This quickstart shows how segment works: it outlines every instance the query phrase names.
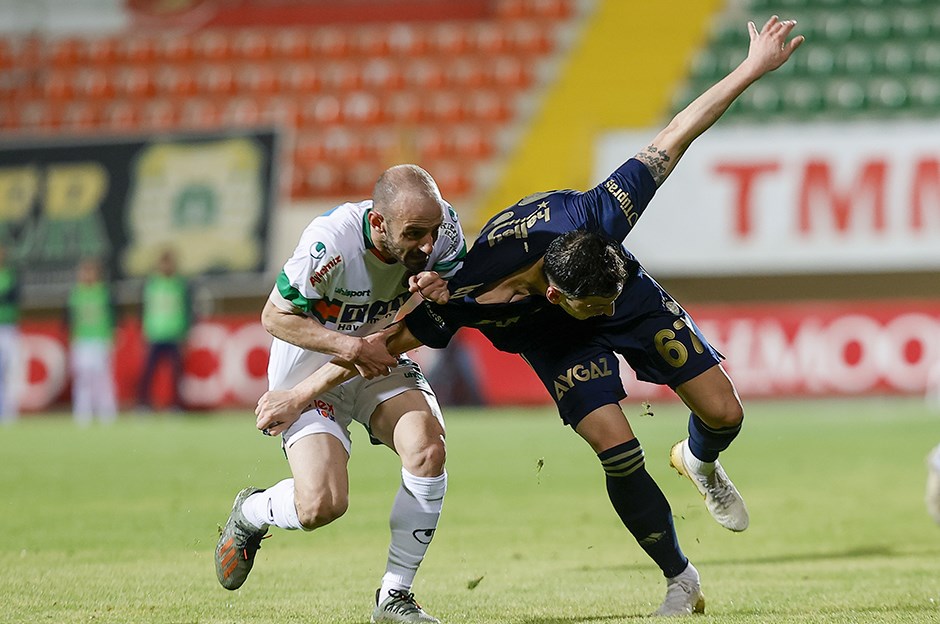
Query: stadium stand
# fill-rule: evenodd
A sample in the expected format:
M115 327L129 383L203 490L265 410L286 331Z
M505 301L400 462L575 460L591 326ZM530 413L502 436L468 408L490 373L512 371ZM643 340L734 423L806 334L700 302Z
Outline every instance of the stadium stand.
M305 25L216 25L190 32L152 29L126 36L116 35L51 37L38 35L0 39L0 128L8 136L79 135L106 133L158 133L276 125L285 128L285 157L291 161L289 187L292 198L368 196L375 177L385 166L402 157L418 158L433 168L447 196L470 194L487 162L507 147L496 138L526 110L521 101L541 82L539 77L562 47L559 43L578 15L578 0L498 0L484 4L486 14L467 17L456 11L453 18L387 22L362 21L369 12L358 10L352 17L337 9L336 22Z
M750 90L735 103L722 123L774 120L809 120L855 118L889 119L903 117L936 117L940 108L940 3L935 0L867 0L860 2L845 0L753 0L733 5L717 18L710 41L692 60L687 83L676 95L672 109L679 110L704 88L723 75L745 56L747 39L740 26L746 19L758 20L773 12L785 13L800 21L800 29L812 43L802 54Z

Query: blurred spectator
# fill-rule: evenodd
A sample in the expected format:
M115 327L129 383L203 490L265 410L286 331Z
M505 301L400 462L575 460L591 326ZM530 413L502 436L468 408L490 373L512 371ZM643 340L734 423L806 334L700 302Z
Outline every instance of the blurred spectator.
M112 363L112 356L116 314L110 286L105 280L100 262L96 259L88 259L81 262L78 269L77 282L70 293L66 309L71 341L70 361L71 365L73 416L78 424L89 424L96 415L103 422L112 422L116 419L117 409Z
M143 332L148 348L146 363L140 379L138 396L140 409L148 410L153 408L151 395L155 373L160 362L166 359L171 367L172 381L172 396L169 408L176 411L182 408L180 386L183 373L183 361L182 350L191 326L192 314L192 296L186 279L178 274L175 256L171 250L165 250L157 262L157 272L146 279L142 295L142 318Z
M7 260L5 249L0 245L0 423L13 422L18 418L19 408L19 393L21 377L21 366L19 348L19 305L20 293L19 284L15 270Z
M471 348L466 345L459 332L445 349L434 352L435 356L429 363L426 375L437 395L441 405L454 406L475 406L483 404L483 395L477 373L478 366Z

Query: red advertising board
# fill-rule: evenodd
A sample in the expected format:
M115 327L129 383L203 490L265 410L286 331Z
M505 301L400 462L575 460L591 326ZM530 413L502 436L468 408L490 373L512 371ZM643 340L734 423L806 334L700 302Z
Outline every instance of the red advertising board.
M940 387L940 300L892 300L786 304L702 305L689 310L710 341L728 357L725 364L743 398L768 398L886 394L918 394ZM236 407L251 408L266 388L266 369L270 338L254 315L238 317L219 317L201 321L195 327L188 341L182 394L187 407L197 409ZM443 384L457 384L456 374L471 379L475 402L490 405L550 404L550 397L520 356L497 352L476 331L462 331L458 336L462 354L444 375L434 372L445 360L441 353L422 349L414 354L443 395ZM57 323L28 323L23 326L22 352L28 364L28 378L21 401L25 410L43 410L68 399L67 348L63 328ZM144 354L138 325L129 322L120 327L115 352L115 374L122 406L134 406ZM670 389L637 382L628 366L621 362L621 374L632 400L673 398ZM157 401L169 399L168 376L157 378Z

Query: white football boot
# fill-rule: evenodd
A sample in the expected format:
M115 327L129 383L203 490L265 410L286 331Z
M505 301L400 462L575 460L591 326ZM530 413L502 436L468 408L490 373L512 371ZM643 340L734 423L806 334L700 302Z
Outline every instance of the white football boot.
M744 531L749 525L749 515L743 499L717 460L714 464L714 471L709 474L692 470L685 458L692 456L688 446L688 437L673 446L670 453L670 464L679 474L689 478L704 498L708 511L721 526L736 532Z
M925 500L928 513L932 517L934 521L940 524L940 446L936 446L929 454L927 458L927 464L928 468Z
M662 604L652 615L656 616L677 617L686 616L694 614L703 614L705 610L705 599L701 587L699 574L694 566L690 562L684 571L674 577L667 579L667 589L665 598Z
M379 604L378 599L380 590L376 590L376 606L371 617L371 624L386 622L440 624L439 620L426 613L416 601L413 593L393 588L386 599Z

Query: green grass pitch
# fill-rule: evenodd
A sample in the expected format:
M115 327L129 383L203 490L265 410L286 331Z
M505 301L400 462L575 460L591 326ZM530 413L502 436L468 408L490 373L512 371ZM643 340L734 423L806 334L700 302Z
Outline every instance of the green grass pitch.
M384 569L388 510L399 480L397 460L389 450L370 446L361 430L354 432L350 510L338 522L312 533L272 531L244 588L227 592L216 583L212 558L219 524L224 523L234 494L245 485L269 486L288 474L277 440L264 438L253 429L253 416L247 410L237 415L125 418L113 427L76 428L66 417L30 418L0 431L0 622L99 623L368 623L372 596ZM714 524L694 488L668 468L669 445L684 435L686 416L677 404L654 405L652 418L635 402L624 406L645 448L648 468L671 502L682 546L702 574L708 613L692 621L729 623L940 622L940 531L924 510L925 455L940 439L940 415L913 398L873 400L749 403L745 430L722 461L749 503L752 527L735 535ZM644 621L664 596L664 580L622 526L607 502L601 471L589 447L545 410L447 411L450 486L441 525L418 579L415 591L423 605L446 624L494 622L516 624L632 623Z

